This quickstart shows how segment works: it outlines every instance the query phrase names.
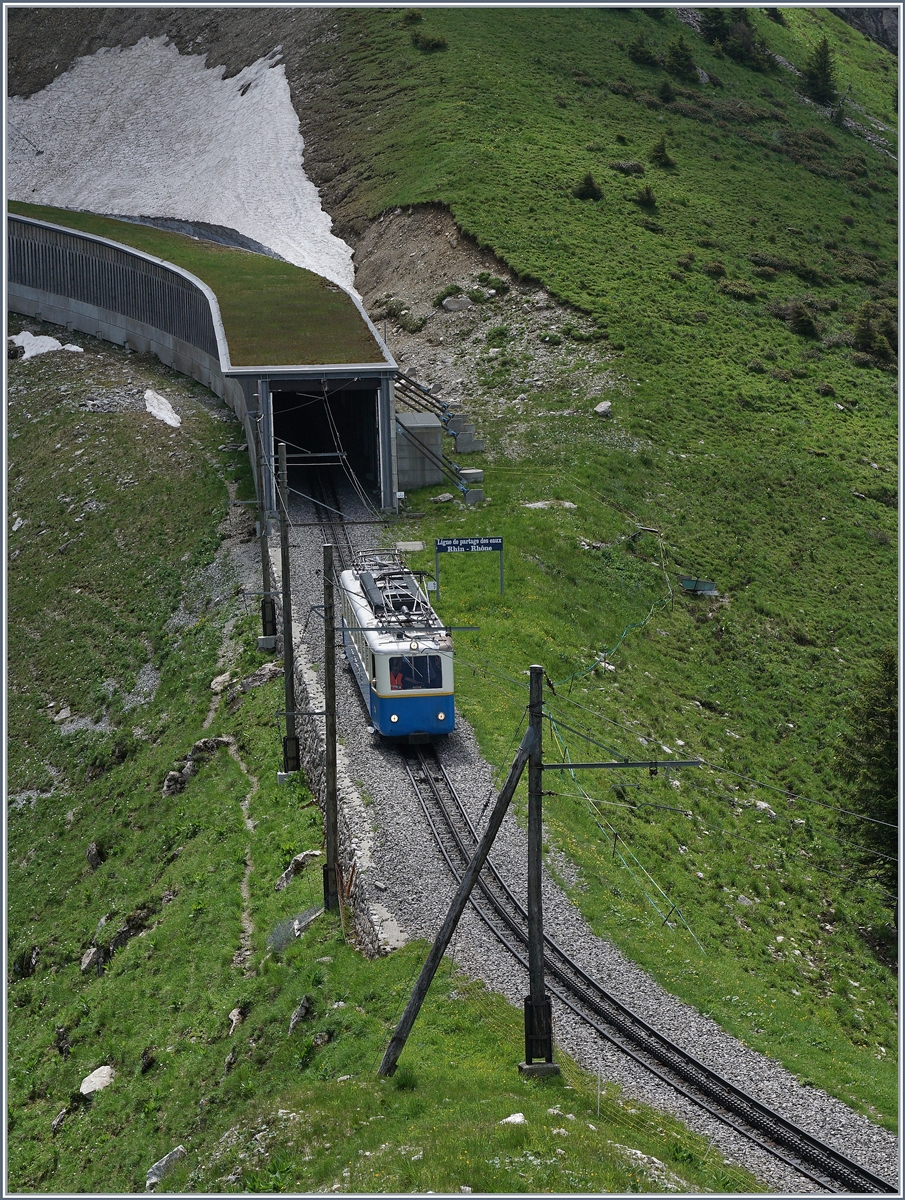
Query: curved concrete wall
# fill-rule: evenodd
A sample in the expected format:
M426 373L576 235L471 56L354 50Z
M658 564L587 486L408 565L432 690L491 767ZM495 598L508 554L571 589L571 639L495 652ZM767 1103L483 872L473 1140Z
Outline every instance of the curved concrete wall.
M229 368L228 348L216 296L206 284L182 268L97 236L9 213L7 305L11 310L114 342L137 352L155 354L162 362L202 383L225 401L242 423L250 448L255 446L255 425L242 383L224 374ZM257 485L257 454L249 454Z

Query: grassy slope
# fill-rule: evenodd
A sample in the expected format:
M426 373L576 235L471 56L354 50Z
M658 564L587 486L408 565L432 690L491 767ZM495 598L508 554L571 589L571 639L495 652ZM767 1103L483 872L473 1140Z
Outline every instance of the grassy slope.
M592 922L671 987L750 1043L890 1125L896 1117L894 947L888 907L861 874L827 809L783 793L844 805L831 756L846 704L866 665L895 635L896 383L879 365L858 365L850 344L855 314L866 299L895 295L895 175L892 161L797 98L789 72L757 73L715 55L668 12L659 22L637 10L436 10L413 28L448 39L445 52L421 54L397 12L358 12L347 17L343 76L350 148L369 156L357 199L364 212L423 201L447 203L462 226L518 269L597 317L609 338L595 347L564 340L550 355L560 363L560 386L500 415L500 404L521 394L532 370L512 295L481 310L488 327L507 326L509 348L480 364L486 406L474 405L489 440L486 511L433 515L419 527L422 534L506 534L508 589L501 605L487 564L457 562L444 573L443 611L455 622L482 624L480 637L460 640L460 699L492 761L503 765L525 701L516 678L529 661L542 661L555 681L582 670L666 593L656 539L625 543L637 523L662 529L668 568L716 580L721 602L678 598L620 644L613 672L582 679L571 693L595 715L550 701L553 712L632 758L639 739L704 754L718 769L683 774L680 789L626 774L627 796L689 809L694 818L651 808L628 813L611 777L583 780L606 807L592 815L571 780L547 807L551 836L582 864L585 891L576 895ZM788 28L775 26L754 10L758 32L793 63L826 31L856 104L891 123L892 58L824 11L790 10ZM660 51L682 30L698 64L722 78L723 89L679 83L684 113L655 99L665 72L633 64L624 50L640 29ZM575 371L619 374L612 424L587 419L593 402L574 390ZM812 304L820 336L799 337L766 306L798 298ZM603 185L602 201L579 201L570 192L589 169ZM751 254L771 255L794 266L768 279L755 275ZM662 922L675 900L704 948ZM577 504L576 510L526 511L519 502L553 496ZM663 134L676 168L664 171L648 163L648 151ZM717 259L744 300L734 298L700 267ZM607 163L630 158L645 164L645 180L618 174ZM629 197L649 181L658 205L646 216ZM611 854L612 828L624 839L627 869ZM669 896L665 902L627 852L631 850ZM603 552L579 552L580 540L608 543ZM753 805L759 799L775 807L776 824ZM778 792L747 785L738 775L772 783ZM587 747L564 732L576 761ZM635 97L610 90L621 77Z
M185 268L208 284L218 298L233 366L381 362L382 358L376 344L348 295L323 277L281 261L162 230L91 214L11 201L10 211L88 232L114 240Z
M320 821L302 786L278 787L280 680L254 691L203 729L225 619L235 617L239 678L259 667L255 622L218 576L205 576L226 510L226 479L237 479L240 497L252 494L247 459L217 447L236 430L210 418L217 399L152 361L74 334L86 354L53 354L10 365L11 517L25 521L10 537L9 608L10 792L8 816L8 1182L14 1192L141 1192L147 1167L180 1143L189 1155L160 1191L308 1191L315 1190L408 1191L648 1191L649 1173L609 1142L653 1154L697 1190L754 1191L755 1183L669 1119L606 1092L598 1116L595 1084L564 1059L564 1078L538 1087L517 1078L522 1014L444 967L412 1038L395 1086L375 1080L376 1067L426 950L422 944L370 964L344 942L339 920L322 918L304 937L279 950L268 939L320 898L317 869L277 894L272 885L294 853L321 844ZM252 784L225 749L203 762L181 795L161 797L162 780L199 737L228 733L259 786L248 807L257 829L248 834L240 805ZM184 420L177 431L141 412L89 413L78 402L127 387L152 387L173 399ZM77 716L107 710L112 729L61 736L45 705L66 699ZM100 977L78 966L89 944L108 945L129 916L147 930L118 950ZM148 660L162 672L156 696L128 710L120 700ZM248 976L232 961L239 946L246 856L253 932ZM116 1068L115 1082L86 1105L76 1099L80 1080L104 1062ZM289 1018L305 994L311 1014L289 1038ZM88 843L99 842L106 859L95 871L85 861ZM514 1110L526 1113L526 1126L498 1126ZM231 1038L229 1013L239 1005L246 1015ZM17 794L26 788L41 789L33 805ZM50 1123L67 1106L70 1111L55 1135ZM118 682L111 701L102 685L108 678ZM557 1103L577 1120L546 1112ZM186 613L171 622L182 595Z

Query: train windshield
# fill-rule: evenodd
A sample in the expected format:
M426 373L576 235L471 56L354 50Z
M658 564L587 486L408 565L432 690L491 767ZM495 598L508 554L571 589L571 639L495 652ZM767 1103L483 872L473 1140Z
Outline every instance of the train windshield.
M389 661L390 683L391 690L438 689L442 687L442 674L441 657L437 655L423 655L419 656L392 656Z

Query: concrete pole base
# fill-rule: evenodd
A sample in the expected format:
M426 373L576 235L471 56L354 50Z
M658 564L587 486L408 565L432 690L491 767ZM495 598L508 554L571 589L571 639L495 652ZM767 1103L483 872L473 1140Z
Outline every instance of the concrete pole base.
M257 647L258 651L271 652L275 649L277 639L275 635L271 635L269 636L259 636L257 639Z
M536 1062L530 1063L522 1062L518 1064L518 1070L521 1075L529 1077L543 1077L561 1075L561 1070L558 1064L547 1062Z

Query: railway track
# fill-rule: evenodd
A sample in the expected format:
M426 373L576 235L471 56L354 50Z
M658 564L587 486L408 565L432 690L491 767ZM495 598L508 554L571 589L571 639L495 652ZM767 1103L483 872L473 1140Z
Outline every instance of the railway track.
M899 1189L782 1117L669 1040L589 977L554 940L545 935L545 969L548 993L598 1035L697 1106L826 1191L833 1193L895 1194ZM434 749L415 745L401 750L403 764L447 867L458 882L478 842L477 833ZM474 911L510 954L527 971L527 913L488 860L470 901ZM324 539L335 545L339 571L352 564L356 547L341 512L341 500L330 471L317 470L311 479L310 492L315 519L322 525Z
M315 468L312 472L310 484L310 498L315 520L321 524L325 542L333 545L336 557L335 570L337 574L353 565L356 547L341 510L341 501L332 471L328 468Z
M545 969L549 994L599 1035L692 1102L828 1192L840 1193L894 1194L899 1189L790 1122L671 1042L587 975L551 938L545 936ZM402 751L405 768L439 848L454 878L459 880L478 842L477 833L436 753L430 748L412 747ZM488 860L470 901L478 916L527 972L527 913Z

